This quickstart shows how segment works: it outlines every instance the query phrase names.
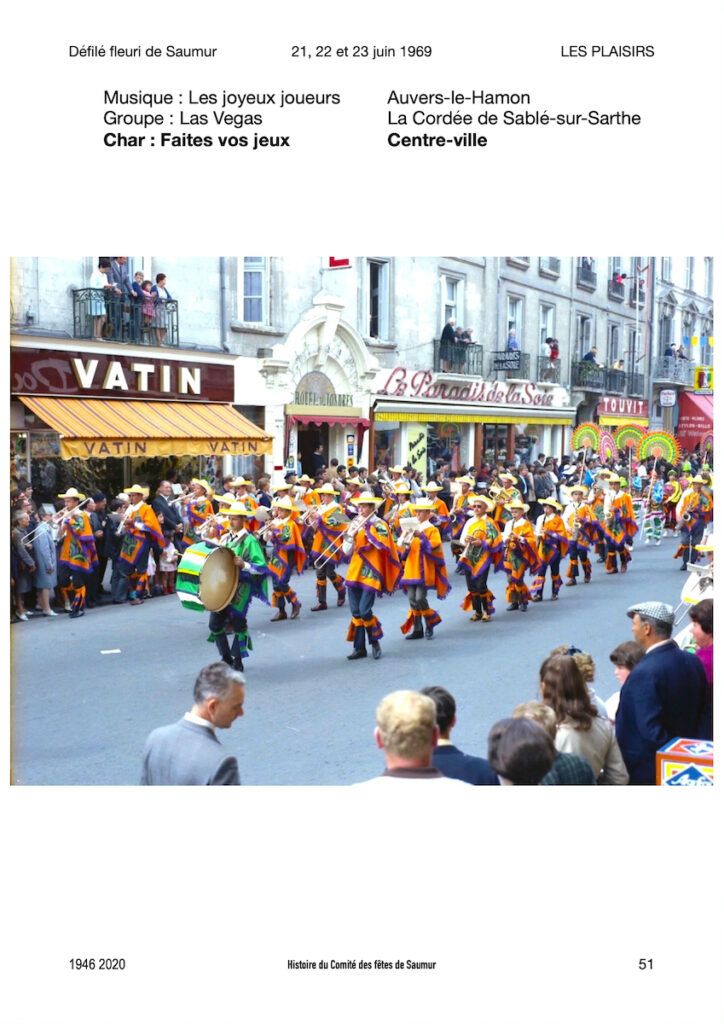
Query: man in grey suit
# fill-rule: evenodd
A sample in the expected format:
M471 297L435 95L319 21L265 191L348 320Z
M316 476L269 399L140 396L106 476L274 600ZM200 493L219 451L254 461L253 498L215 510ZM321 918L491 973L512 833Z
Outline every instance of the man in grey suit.
M226 755L215 733L215 728L229 728L235 720L243 715L245 677L221 661L203 668L194 684L194 706L177 723L154 730L147 739L144 750L141 785L241 785L236 757Z

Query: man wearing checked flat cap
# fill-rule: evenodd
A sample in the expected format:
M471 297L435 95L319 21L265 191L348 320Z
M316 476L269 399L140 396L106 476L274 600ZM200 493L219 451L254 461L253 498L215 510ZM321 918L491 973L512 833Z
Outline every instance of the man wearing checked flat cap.
M695 655L682 651L671 637L675 620L674 610L670 605L657 601L647 601L631 606L628 610L633 638L645 651L645 655L632 671L622 687L616 719L616 735L633 785L655 785L656 751L674 738L712 739L712 710L705 674L700 661Z

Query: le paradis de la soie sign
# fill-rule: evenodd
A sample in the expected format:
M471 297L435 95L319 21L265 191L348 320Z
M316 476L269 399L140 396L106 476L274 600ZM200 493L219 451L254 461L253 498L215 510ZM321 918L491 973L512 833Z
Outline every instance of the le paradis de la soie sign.
M393 397L514 406L534 408L551 408L565 404L561 389L541 389L533 382L507 384L503 382L478 380L474 381L453 382L428 370L415 370L397 367L378 378L378 394Z

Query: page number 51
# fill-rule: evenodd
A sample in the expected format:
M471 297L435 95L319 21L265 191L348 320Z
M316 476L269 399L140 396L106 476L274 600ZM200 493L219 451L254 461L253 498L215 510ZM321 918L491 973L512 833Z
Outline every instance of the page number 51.
M638 966L640 970L653 970L653 958L640 958L638 962Z

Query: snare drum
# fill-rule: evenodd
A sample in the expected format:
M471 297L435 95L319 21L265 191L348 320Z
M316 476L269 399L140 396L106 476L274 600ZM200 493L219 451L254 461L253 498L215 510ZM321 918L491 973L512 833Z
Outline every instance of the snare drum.
M185 550L178 566L176 585L177 593L183 607L189 610L219 612L229 605L235 595L238 585L238 573L235 565L233 552L228 548L201 542L190 546Z

